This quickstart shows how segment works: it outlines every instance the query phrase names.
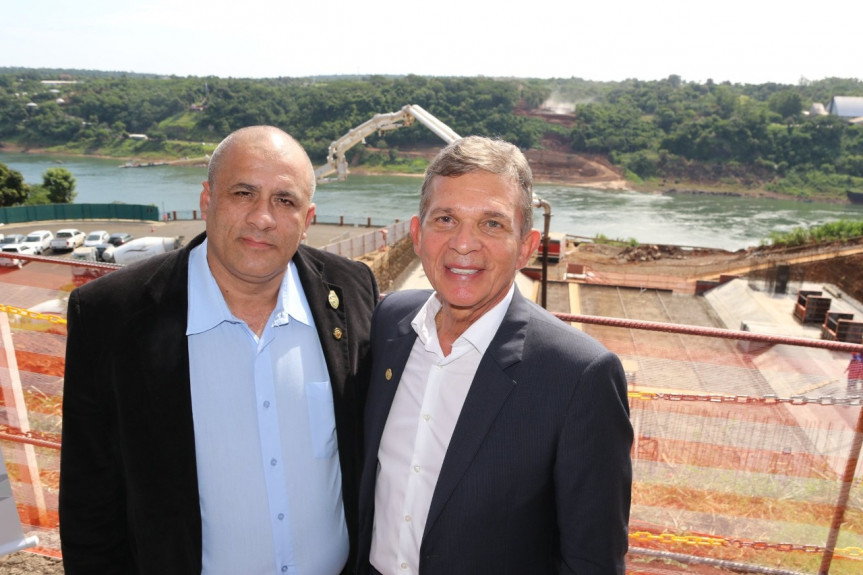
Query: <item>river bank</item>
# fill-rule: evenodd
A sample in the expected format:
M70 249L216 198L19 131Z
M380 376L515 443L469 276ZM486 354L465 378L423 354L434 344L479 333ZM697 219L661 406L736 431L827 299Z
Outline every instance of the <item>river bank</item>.
M630 191L660 195L715 196L788 200L799 202L818 202L837 205L847 205L852 203L846 198L824 197L817 196L805 197L771 191L761 187L734 186L727 183L677 180L672 183L662 180L637 182L625 179L619 169L603 158L548 150L527 150L525 154L533 171L535 185L554 185L610 191ZM77 153L57 147L45 148L28 147L15 142L0 142L0 152L92 158L114 160L134 168L145 168L155 165L167 165L183 167L207 167L209 156L185 157L142 155L116 155L100 153ZM392 176L422 178L423 174L388 170L369 165L353 165L349 167L350 174L370 176ZM407 158L420 157L430 161L440 148L429 147L416 150L397 150L397 155Z

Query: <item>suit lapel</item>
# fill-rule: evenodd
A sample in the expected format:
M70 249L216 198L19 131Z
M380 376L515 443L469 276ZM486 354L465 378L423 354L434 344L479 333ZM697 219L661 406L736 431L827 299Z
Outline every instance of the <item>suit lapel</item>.
M347 321L344 292L341 286L330 281L326 276L323 264L300 246L293 259L312 314L334 391L334 399L338 400L345 395L345 380L338 375L350 372L350 360L348 351L347 338L354 335L347 332Z
M450 441L431 502L424 534L428 534L455 489L481 447L498 414L517 384L507 372L511 366L521 361L529 316L529 311L526 300L516 291L503 321L479 365Z
M368 436L366 440L368 445L373 446L376 454L380 443L388 414L392 404L398 385L417 336L411 325L416 311L412 311L399 322L395 337L386 340L380 358L375 358L368 401L369 411L366 415L366 419L370 426L367 430Z

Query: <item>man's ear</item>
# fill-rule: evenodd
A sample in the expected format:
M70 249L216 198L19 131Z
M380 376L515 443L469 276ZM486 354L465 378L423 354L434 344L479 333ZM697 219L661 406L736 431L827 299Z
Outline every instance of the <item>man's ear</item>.
M536 251L540 243L541 235L539 231L533 228L521 242L518 264L518 269L520 269L526 265L535 251Z

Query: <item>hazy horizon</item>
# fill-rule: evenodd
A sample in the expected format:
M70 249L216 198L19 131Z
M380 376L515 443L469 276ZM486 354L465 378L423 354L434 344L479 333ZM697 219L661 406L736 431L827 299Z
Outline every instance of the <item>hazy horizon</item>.
M478 0L441 0L433 6L389 0L358 2L336 0L323 4L251 0L238 4L224 0L130 0L121 4L105 0L71 3L54 0L7 3L0 29L0 66L84 70L178 76L263 79L285 77L402 75L414 74L433 77L578 78L591 81L658 80L677 74L684 82L753 84L776 83L795 85L802 79L814 81L832 77L860 79L861 67L855 33L832 13L817 12L810 3L792 2L777 6L748 1L730 0L720 5L677 1L609 0L603 4L551 3L492 7Z

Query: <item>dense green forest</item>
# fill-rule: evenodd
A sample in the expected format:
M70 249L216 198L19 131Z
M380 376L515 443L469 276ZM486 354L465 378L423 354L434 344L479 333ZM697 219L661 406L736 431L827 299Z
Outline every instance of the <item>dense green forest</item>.
M514 79L401 76L284 78L259 80L210 77L162 77L111 72L0 68L0 142L27 147L131 157L201 157L228 132L250 124L271 124L284 128L302 142L316 163L323 161L330 143L377 113L398 111L405 104L419 104L461 134L480 134L504 138L527 150L562 142L570 151L602 155L623 169L634 184L698 183L762 189L800 197L845 198L845 190L863 190L863 127L832 116L808 115L812 103L827 104L833 96L863 96L863 81L833 78L794 85L770 84L691 83L674 76L658 81L595 82L579 79ZM430 130L415 128L392 131L372 138L348 154L357 163L399 162L398 150L442 144ZM556 123L532 113L551 102L565 105L575 113L571 123ZM147 141L130 139L128 134L147 134Z

